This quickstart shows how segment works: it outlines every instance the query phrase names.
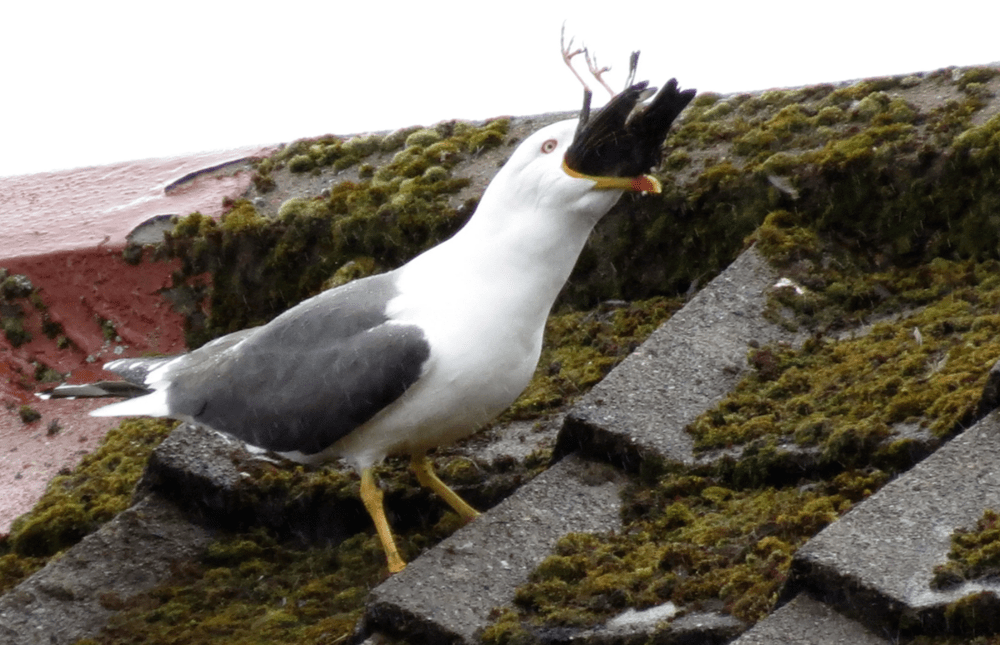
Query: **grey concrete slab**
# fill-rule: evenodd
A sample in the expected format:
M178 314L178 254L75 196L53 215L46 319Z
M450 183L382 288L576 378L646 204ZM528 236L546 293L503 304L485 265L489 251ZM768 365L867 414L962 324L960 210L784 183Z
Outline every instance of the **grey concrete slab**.
M305 543L338 544L357 532L371 530L371 521L358 498L341 496L340 491L312 486L307 491L258 485L254 473L263 468L293 468L293 464L279 459L270 464L261 461L262 456L248 454L240 442L190 424L181 424L152 454L139 485L141 491L158 493L178 504L195 520L212 527L238 531L253 526L264 526L285 537L290 537ZM448 457L463 456L474 461L479 471L476 481L455 486L455 490L477 508L488 509L512 493L535 473L524 463L524 457L554 440L557 422L551 419L540 432L533 423L517 422L495 427L463 444L441 452ZM385 496L385 505L391 516L410 520L440 511L442 502L428 490L418 488L414 479L411 491L391 490ZM322 470L337 469L353 473L343 462L323 465Z
M97 633L117 608L130 598L154 587L171 574L171 564L197 556L209 542L208 532L188 522L174 505L156 496L149 496L123 512L0 598L0 642L21 645L67 645Z
M139 490L168 490L173 487L183 490L188 503L194 505L203 503L213 507L218 505L212 497L234 489L239 485L241 478L239 470L233 462L232 453L240 448L240 444L227 439L222 435L188 423L178 426L152 453L138 485ZM208 495L203 501L200 495Z
M835 611L828 606L804 594L800 594L736 639L731 645L888 645L893 642L874 634L859 623Z
M620 528L620 493L624 478L615 470L605 465L592 463L576 456L570 456L555 465L518 490L515 494L407 565L404 569L371 592L364 621L364 631L403 635L411 642L453 643L474 643L477 631L488 625L491 609L510 604L517 587L527 581L529 573L548 555L558 539L569 532L598 532Z
M579 449L632 467L647 453L685 464L694 463L693 440L683 429L733 389L747 370L747 354L751 343L763 344L794 340L794 335L763 317L768 293L780 277L752 247L744 253L647 339L641 346L577 403L568 415L557 444L557 453L564 454Z
M369 526L358 501L338 499L334 494L320 490L291 498L286 489L261 490L249 472L260 467L259 459L246 452L242 443L192 424L181 424L152 453L137 490L157 493L176 503L195 521L207 526L238 531L254 526L264 526L286 537L294 536L305 542L336 544Z
M818 534L796 553L784 596L789 597L805 590L876 629L896 629L902 624L921 633L947 632L944 612L946 604L982 591L1000 591L1000 586L970 582L942 591L930 588L934 567L947 561L951 536L956 528L973 528L985 509L1000 509L1000 412L993 412L968 430L948 442L928 458L886 486Z

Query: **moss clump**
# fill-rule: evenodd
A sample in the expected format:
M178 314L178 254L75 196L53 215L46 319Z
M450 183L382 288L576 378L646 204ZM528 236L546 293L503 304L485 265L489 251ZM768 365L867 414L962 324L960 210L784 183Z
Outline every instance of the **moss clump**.
M71 546L128 506L135 485L144 469L148 455L169 433L176 423L154 420L128 420L108 433L94 452L86 456L72 472L56 476L50 482L44 495L31 511L15 520L8 535L0 541L0 592L6 591L39 568L53 555Z
M0 322L0 326L3 329L5 336L12 346L16 348L28 342L32 339L32 335L25 329L22 317L4 317Z
M740 244L730 236L738 232L748 236L772 210L785 209L840 250L857 256L855 264L914 266L936 257L988 259L999 257L1000 229L993 220L1000 204L1000 118L995 116L976 126L971 119L985 104L980 96L966 95L925 112L897 95L900 79L878 79L836 89L822 86L730 99L737 106L732 118L720 119L706 113L714 101L694 102L670 141L675 154L699 160L699 164L686 164L680 174L687 177L683 191L675 198L667 189L662 199L670 205L669 213L690 213L690 225L680 227L671 238L697 247L710 229L715 245L732 249ZM796 190L787 192L769 185L776 174ZM965 71L981 83L996 71ZM950 73L923 83L954 84ZM702 248L695 257L710 257ZM675 173L678 165L666 164Z
M116 597L102 598L104 606L118 611L98 637L86 641L94 645L121 645L139 642L152 644L219 642L250 644L257 643L336 643L349 637L363 610L363 602L368 590L383 578L384 556L376 537L359 534L335 548L295 549L279 542L260 530L252 533L223 538L212 544L200 559L175 568L175 576L152 591L124 602Z
M117 339L118 335L115 327L112 321L103 318L99 316L95 316L95 320L100 328L102 335L106 341L113 341Z
M976 67L964 71L956 82L959 89L966 90L971 84L984 84L991 80L1000 73L999 69L992 67Z
M246 644L261 643L341 642L353 633L369 590L385 578L385 556L380 543L369 527L336 545L302 546L301 539L279 539L273 532L260 528L219 537L199 559L176 566L174 576L151 591L125 601L116 597L101 598L105 607L118 611L100 635L88 642L94 645L117 645L140 642L152 644L225 642ZM358 479L336 471L275 468L256 462L246 463L252 475L248 483L265 504L278 493L292 505L318 495L337 496L358 496ZM436 517L405 521L394 517L394 535L402 556L408 561L456 530L461 523L454 513L446 512ZM399 503L398 497L413 488L412 475L403 461L391 460L377 469L390 509L414 505ZM447 481L466 464L452 464L439 470Z
M425 147L434 144L441 140L441 134L436 130L432 128L426 128L415 131L405 138L405 147L418 146Z
M31 557L8 552L0 555L0 595L4 594L45 565L49 559L45 557ZM0 542L0 552L5 549L3 542Z
M300 154L302 155L297 155L288 160L287 165L288 169L292 172L300 173L309 171L315 168L316 164L312 157L306 154Z
M354 137L343 142L340 149L346 154L363 158L378 151L381 139L378 135L365 135Z
M46 312L42 317L42 331L49 339L56 339L65 332L61 323L52 320Z
M18 274L10 274L6 269L0 268L0 328L12 346L16 348L32 340L32 335L25 326L25 306L16 300L27 300L37 310L44 312L45 307L35 291L31 282L26 276Z
M219 335L264 322L303 299L318 292L328 278L345 265L360 258L378 258L372 272L393 268L454 233L465 218L449 203L449 197L468 184L468 179L452 177L452 170L469 146L495 145L510 125L507 119L498 119L479 127L460 123L442 124L431 130L410 131L400 142L408 145L363 180L336 184L321 197L291 199L282 206L276 218L266 216L248 201L239 201L217 222L196 213L178 220L173 231L166 236L165 254L182 260L182 268L174 277L176 287L185 288L203 307L188 317L187 342L193 348ZM361 158L376 151L375 142L364 139L351 145L329 138L294 143L257 168L271 172L298 159L299 171L317 170L348 158ZM205 287L203 275L211 274L212 287Z
M510 119L497 119L487 124L485 127L469 132L466 138L465 147L469 152L477 153L483 150L501 145L505 140L510 123Z
M935 567L933 579L930 586L937 589L951 588L969 580L1000 579L1000 515L996 510L986 509L973 529L956 529L951 538L952 545L948 557L948 563Z
M945 610L945 617L950 631L966 636L972 636L985 633L990 634L996 634L1000 629L1000 598L994 591L982 591L962 598L948 605Z
M486 631L486 643L517 642L537 626L587 627L603 621L629 607L641 609L671 601L689 612L718 605L749 624L757 621L772 609L796 548L887 480L884 472L847 472L829 482L818 482L809 487L735 489L717 478L676 473L633 484L626 493L623 530L613 535L569 534L560 540L552 554L531 574L530 582L518 590L515 597L516 614L498 616L498 625Z
M34 290L34 288L29 278L23 275L17 274L10 274L5 270L1 270L4 271L0 275L0 296L5 300L13 300L19 298L26 298L30 296Z
M38 421L41 417L40 413L29 405L20 405L18 412L19 416L22 422L26 424Z
M682 306L682 300L661 297L587 312L569 312L551 316L547 322L542 354L532 380L525 391L505 414L503 419L525 419L567 404L598 382L652 333L663 322Z
M868 288L874 301L876 287L893 296L896 306L924 307L908 318L875 324L861 337L836 340L817 334L797 350L783 345L753 349L748 356L751 372L718 406L699 417L689 428L699 450L741 445L766 437L822 450L822 461L857 467L888 456L896 427L903 423L924 428L937 438L946 436L971 423L990 368L1000 355L993 340L1000 331L1000 320L995 313L1000 304L999 263L992 261L983 263L938 261L915 270L877 274ZM865 290L844 288L843 299L862 297ZM810 295L788 297L808 300Z
M406 139L415 132L422 129L420 126L411 126L409 127L400 129L387 134L383 136L379 143L379 150L383 152L393 152L405 146Z
M342 138L334 136L325 136L317 138L299 140L285 147L267 159L257 163L256 173L266 182L271 176L274 170L283 167L294 173L307 173L329 167L341 170L354 164L373 152L372 148L360 142L347 146Z
M12 552L32 556L50 556L66 548L127 507L135 484L143 471L147 456L169 433L177 423L153 420L127 420L107 434L96 451L84 457L79 466L71 474L57 476L50 482L45 494L31 512L15 521L7 540Z
M496 645L529 645L538 641L532 637L530 628L523 623L520 614L515 609L505 608L501 609L495 609L491 612L489 617L491 621L485 628L480 639L485 643Z

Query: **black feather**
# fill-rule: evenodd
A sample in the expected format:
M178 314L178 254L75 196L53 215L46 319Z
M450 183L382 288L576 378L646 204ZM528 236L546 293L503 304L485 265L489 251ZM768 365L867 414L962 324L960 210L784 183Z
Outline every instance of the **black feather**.
M572 170L586 175L599 176L632 177L644 174L660 163L662 156L662 144L673 121L694 97L695 89L679 91L676 79L671 79L650 103L636 110L636 106L647 94L647 82L636 83L617 95L595 115L585 120L581 118L577 133L565 156L566 163Z

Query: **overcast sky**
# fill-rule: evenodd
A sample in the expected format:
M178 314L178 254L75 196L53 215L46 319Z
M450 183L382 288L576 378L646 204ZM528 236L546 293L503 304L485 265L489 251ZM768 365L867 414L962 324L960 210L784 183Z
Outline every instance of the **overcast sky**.
M284 141L329 133L348 134L458 118L472 119L578 109L582 90L563 65L559 52L560 25L614 69L606 76L617 89L624 81L629 51L642 50L638 77L658 84L677 76L681 86L726 93L930 70L948 66L984 64L1000 60L1000 3L996 1L892 2L841 0L829 2L580 0L561 2L506 0L499 2L345 2L338 0L116 2L8 2L0 16L0 56L3 62L0 90L0 177Z

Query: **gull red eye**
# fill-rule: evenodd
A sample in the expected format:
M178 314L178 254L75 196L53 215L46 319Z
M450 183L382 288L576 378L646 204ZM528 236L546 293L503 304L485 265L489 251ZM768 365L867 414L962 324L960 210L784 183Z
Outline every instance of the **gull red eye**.
M541 152L547 154L552 152L558 147L558 142L554 139L549 139L544 142L541 146Z

